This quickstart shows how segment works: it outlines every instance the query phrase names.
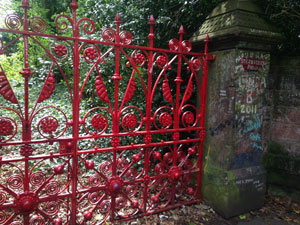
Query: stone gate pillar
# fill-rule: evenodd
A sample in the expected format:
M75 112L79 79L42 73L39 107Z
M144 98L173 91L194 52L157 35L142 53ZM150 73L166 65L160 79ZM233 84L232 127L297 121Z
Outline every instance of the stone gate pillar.
M225 217L229 217L259 208L263 205L266 188L266 175L262 161L262 155L264 151L264 125L268 117L268 103L265 97L265 91L268 86L267 79L269 71L271 47L277 42L282 39L282 35L272 26L263 19L262 11L250 0L230 0L221 4L214 9L200 28L191 39L193 45L200 48L206 35L210 36L210 54L215 55L216 59L210 67L209 75L206 123L207 130L203 169L203 197L215 210Z

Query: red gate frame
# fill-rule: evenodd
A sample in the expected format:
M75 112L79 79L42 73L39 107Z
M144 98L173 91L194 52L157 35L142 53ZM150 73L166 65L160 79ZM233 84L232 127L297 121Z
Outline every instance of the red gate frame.
M0 115L0 147L13 146L20 149L18 158L0 157L1 167L16 168L15 172L6 179L6 183L0 183L0 224L89 224L95 222L96 215L102 215L98 222L121 220L129 220L136 217L159 212L183 205L201 201L201 192L203 149L205 134L205 119L208 61L215 59L208 53L209 37L205 39L205 53L191 53L191 42L183 40L184 30L182 26L179 31L179 40L173 38L169 43L170 50L154 48L153 44L155 19L151 16L150 20L149 47L131 45L132 37L128 31L120 31L121 20L118 13L115 18L116 29L107 28L102 35L103 41L84 38L80 36L80 29L87 35L95 32L95 23L87 18L77 20L76 10L78 6L75 0L71 2L72 16L58 15L55 21L58 30L66 30L70 24L72 28L72 37L46 34L46 23L39 17L28 18L29 0L23 0L21 7L25 10L23 19L14 14L6 16L6 29L0 28L1 33L13 33L19 36L5 45L0 38L0 54L6 53L11 45L23 38L24 44L24 69L20 72L24 78L24 107L20 104L6 76L4 69L0 66L0 95L13 106L1 106L0 110L8 110L19 118L21 125L13 118ZM34 107L30 110L29 81L33 74L29 66L29 40L38 44L52 61L48 75ZM55 90L54 66L58 69L64 78L69 91L73 109L71 120L59 107L49 106L40 107L40 103L50 98ZM108 107L97 107L90 110L81 119L80 112L80 105L85 86L94 72L98 73L94 87L99 97ZM99 68L109 54L115 54L115 70L112 79L115 92L112 100L109 95ZM120 70L121 56L128 58L127 66L133 69L124 95L120 92L121 78ZM72 88L61 67L60 60L68 58L68 49L72 50L74 72ZM145 97L145 112L133 105L127 105L136 93L137 81L141 82ZM79 149L79 141L110 139L111 146L98 148L96 143L93 149ZM65 122L58 121L54 115L46 115L35 124L37 130L33 129L33 119L45 109L56 110L64 116ZM35 145L60 143L59 149L40 155L35 154ZM83 59L92 66L80 87L80 66ZM173 65L177 66L174 92L170 87L167 73ZM160 84L166 105L155 108L152 97L159 94ZM57 163L50 174L46 174L41 166L46 159ZM143 137L143 143L122 144L122 139L129 137ZM62 44L50 44L49 51L37 38L53 39ZM193 105L188 102L197 90L200 102ZM167 140L157 141L152 137L159 134L161 138L168 133L173 135ZM96 162L94 155L102 155L108 159L103 162ZM22 141L17 141L17 129L20 125L22 129ZM147 77L144 81L140 70L147 65ZM72 137L63 137L68 128L72 128ZM110 133L107 115L111 115L112 127ZM101 56L100 47L111 47ZM181 86L187 80L186 88L182 95ZM41 136L36 139L31 138L34 131ZM81 174L85 173L90 176L87 181ZM190 74L188 79L183 79L182 74ZM85 136L80 133L80 128L85 131ZM191 181L196 177L196 185ZM129 151L131 155L123 157ZM62 131L57 134L59 126ZM189 134L196 133L196 137ZM190 159L196 156L195 161ZM131 55L126 53L131 50ZM197 74L202 72L202 77ZM97 110L104 113L96 113Z

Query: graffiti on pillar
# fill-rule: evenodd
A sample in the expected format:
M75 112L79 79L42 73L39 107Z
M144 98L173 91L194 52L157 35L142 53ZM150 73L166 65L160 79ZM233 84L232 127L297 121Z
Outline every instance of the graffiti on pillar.
M239 50L237 54L235 68L235 114L234 119L239 122L235 128L236 136L236 140L235 145L236 151L229 166L232 168L239 168L256 165L261 162L261 155L264 149L263 146L262 134L263 116L263 108L264 94L266 87L266 79L269 67L269 55L259 52L245 51Z

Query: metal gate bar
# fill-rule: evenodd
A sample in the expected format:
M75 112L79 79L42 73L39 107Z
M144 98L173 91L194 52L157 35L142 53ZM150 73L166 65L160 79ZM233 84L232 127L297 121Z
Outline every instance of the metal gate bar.
M0 152L1 177L5 179L0 182L0 224L99 224L109 220L113 222L126 220L201 201L201 191L203 148L205 133L205 117L208 63L213 57L208 54L208 36L206 40L204 53L193 53L191 43L183 38L185 32L182 26L179 31L179 40L171 38L168 49L159 49L154 47L154 31L155 19L151 16L149 22L149 47L132 45L132 37L129 32L120 30L121 19L118 13L115 18L115 29L108 28L102 32L102 40L89 39L85 36L95 33L95 23L87 18L77 19L76 11L78 6L75 0L71 2L72 16L60 14L55 20L56 28L62 32L72 28L72 36L64 36L46 33L46 22L40 17L28 18L29 0L23 0L21 6L24 10L23 18L15 14L8 15L5 19L6 28L0 28L1 33L12 33L17 37L6 44L0 37L0 56L9 53L11 46L22 41L24 46L24 69L20 72L24 81L24 92L22 96L17 95L5 68L0 63L0 94L5 105L0 106ZM43 74L43 82L37 99L30 98L30 93L39 87L31 87L30 81L36 72L32 72L29 43L33 43L44 52L49 64L47 74ZM89 89L92 84L99 105L87 110L85 95ZM65 91L69 98L63 98L63 105L50 99L59 99L56 86L59 76L65 83ZM72 76L64 72L64 68L68 63L68 59L72 61L73 72ZM72 106L72 110L63 110L68 101Z

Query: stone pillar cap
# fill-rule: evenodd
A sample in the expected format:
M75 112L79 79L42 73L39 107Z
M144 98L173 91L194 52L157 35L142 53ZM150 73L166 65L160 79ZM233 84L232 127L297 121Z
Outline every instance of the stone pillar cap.
M204 40L207 34L208 34L211 39L226 39L226 37L230 37L235 36L243 38L252 39L256 41L267 41L275 44L283 40L284 36L272 25L266 21L263 17L263 13L261 9L251 0L229 0L218 5L206 19L205 21L196 33L194 33L190 40L193 44Z

